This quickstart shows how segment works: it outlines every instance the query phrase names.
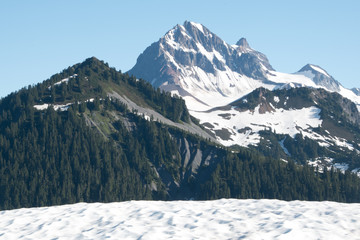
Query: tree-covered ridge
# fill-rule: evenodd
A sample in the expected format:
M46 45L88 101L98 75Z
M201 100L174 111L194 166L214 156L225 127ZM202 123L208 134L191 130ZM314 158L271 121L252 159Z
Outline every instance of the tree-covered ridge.
M0 101L0 209L54 205L79 202L105 202L138 199L209 199L226 197L249 198L262 198L325 200L359 202L359 178L347 172L344 176L337 172L318 173L308 167L299 167L290 162L286 164L247 149L238 149L234 152L186 132L143 117L134 112L128 110L126 105L106 96L106 92L114 89L141 104L152 107L170 118L183 120L188 110L175 107L183 105L183 101L155 90L141 80L126 75L112 69L98 60L91 58L66 70L45 82L9 95ZM46 103L61 104L72 103L66 111L55 111L51 106L45 110L38 110L33 106ZM167 102L174 107L171 111L156 102L162 100ZM53 84L77 74L66 83Z
M293 138L288 135L276 133L273 129L260 131L261 139L256 149L265 155L277 158L289 159L294 160L298 163L305 164L310 160L314 161L319 159L330 158L337 163L348 164L349 169L357 169L360 165L360 157L358 153L360 142L360 113L354 103L335 92L329 92L323 89L300 87L302 88L279 89L271 91L267 89L261 88L255 90L251 93L235 102L230 104L240 111L244 111L248 109L252 110L261 105L261 110L271 112L275 109L280 110L300 109L313 106L320 109L320 118L323 123L311 131L325 138L332 139L338 138L346 140L350 147L345 147L334 144L325 145L314 139L300 133ZM287 152L280 146L279 142L285 147ZM327 163L323 162L324 166Z
M113 91L119 92L140 105L151 108L168 118L176 122L182 121L186 122L190 122L190 116L183 100L175 96L173 97L168 93L153 88L150 83L122 73L114 68L110 68L108 64L93 57L87 59L83 62L70 67L57 74L53 75L50 79L36 85L25 88L2 99L0 101L4 106L4 109L8 109L12 106L20 106L22 110L26 106L30 105L53 104L71 104L89 101L91 99L103 99L107 97L107 93Z
M306 164L302 166L294 164L293 160L287 163L259 156L255 157L247 152L243 152L236 155L228 156L220 163L212 174L210 180L202 184L200 193L201 193L200 199L237 198L252 198L259 199L261 198L289 200L298 200L321 201L326 200L330 201L351 202L358 202L360 199L360 181L358 177L346 170L345 174L337 171L333 168L329 171L325 168L323 173L320 173L312 167Z

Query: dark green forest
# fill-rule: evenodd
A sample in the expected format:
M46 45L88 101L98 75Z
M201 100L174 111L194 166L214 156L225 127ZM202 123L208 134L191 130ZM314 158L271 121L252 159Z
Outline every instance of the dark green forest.
M71 67L43 82L20 90L0 100L0 209L45 206L82 202L106 202L142 199L169 200L190 198L197 199L238 198L274 198L288 200L327 200L345 202L360 202L360 179L349 171L344 174L334 170L321 173L306 165L296 165L292 160L287 163L271 157L265 156L254 150L240 148L233 151L179 129L150 120L146 120L119 101L108 97L107 93L114 91L144 107L151 108L175 122L191 122L190 116L183 100L153 88L149 83L111 68L105 63L93 57ZM202 163L195 173L185 174L189 170L184 161L176 139L185 139L194 147L191 151L211 152L216 160L208 164ZM67 111L55 110L51 106L44 110L37 110L33 106L43 104L69 104ZM175 188L168 185L169 178L179 183ZM67 83L55 85L58 81L70 77Z

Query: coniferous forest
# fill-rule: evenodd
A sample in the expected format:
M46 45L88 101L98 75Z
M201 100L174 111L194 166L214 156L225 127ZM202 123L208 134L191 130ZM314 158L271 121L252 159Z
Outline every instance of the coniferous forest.
M261 154L254 150L239 148L235 152L178 128L145 118L118 100L109 97L108 93L114 91L143 107L152 109L176 123L192 123L191 118L182 99L170 95L152 87L149 83L111 68L105 63L93 57L80 64L75 65L39 84L22 89L0 100L0 209L7 209L55 205L79 202L105 202L144 199L172 200L177 199L260 198L273 198L287 200L327 200L345 202L360 202L360 180L356 175L349 172L342 173L333 169L320 172L307 165L298 165L291 161L286 162ZM206 161L185 157L196 153L208 156ZM41 111L33 106L45 104L49 106ZM57 105L67 105L67 109L53 109ZM187 142L187 148L180 147L179 142ZM68 77L67 83L55 84Z

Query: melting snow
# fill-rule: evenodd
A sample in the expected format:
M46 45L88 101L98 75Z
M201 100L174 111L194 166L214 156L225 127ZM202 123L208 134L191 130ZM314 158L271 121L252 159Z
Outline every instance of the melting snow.
M234 109L235 108L226 111L218 110L210 112L198 112L192 111L191 114L197 118L199 118L201 123L209 122L215 127L209 130L216 131L214 130L220 131L224 129L224 128L231 134L229 139L222 139L218 137L219 142L226 146L237 144L242 146L255 145L260 142L260 138L259 131L264 130L272 130L279 134L288 134L292 137L301 132L317 127L322 124L322 120L320 118L320 109L314 107L299 109L293 109L287 110L281 109L277 109L273 112L267 112L263 114L259 114L259 106L253 111L240 112ZM225 119L224 113L228 116Z
M249 200L223 199L212 201L174 201L170 202L154 201L135 201L115 203L87 203L39 208L20 209L0 212L0 236L4 239L330 239L359 239L360 233L360 204L348 204L332 202L285 201L273 200Z
M49 106L53 107L56 112L58 110L63 111L67 111L70 106L71 105L74 103L69 103L67 104L62 105L50 104L34 105L34 108L38 110L46 110Z
M353 169L352 172L355 173L360 177L360 168L355 168L357 169Z
M73 78L77 76L77 74L75 74L67 78L63 79L58 82L54 83L54 85L59 85L63 83L67 83L69 80L69 79Z
M346 163L334 163L334 159L332 158L324 157L320 157L308 161L308 165L310 165L316 168L317 167L319 168L319 172L323 172L324 167L326 167L327 170L329 170L333 167L343 173L349 169L349 165ZM353 172L357 172L357 169L355 169L351 171ZM360 176L359 173L358 175Z
M274 96L274 102L279 103L280 101L279 97L278 96Z
M308 160L308 165L313 166L314 168L318 167L319 171L319 172L323 172L325 166L327 170L330 170L333 162L334 160L333 158L325 157L319 157L314 159Z
M348 164L344 163L335 163L333 166L337 169L344 173L347 169L348 171L349 166Z

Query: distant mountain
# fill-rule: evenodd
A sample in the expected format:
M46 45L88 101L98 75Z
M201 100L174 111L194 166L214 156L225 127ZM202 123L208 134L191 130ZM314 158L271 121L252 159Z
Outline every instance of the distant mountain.
M182 25L177 25L158 41L146 49L139 57L136 64L129 72L152 83L152 85L179 95L186 99L189 109L202 109L205 107L209 108L227 103L230 99L234 100L240 96L249 93L256 87L261 86L261 83L266 80L268 70L273 70L265 55L252 49L244 38L238 41L236 45L231 46L225 42L205 27L199 24L187 21ZM253 80L259 80L259 82Z
M328 90L332 91L339 92L341 84L337 81L325 71L325 70L318 66L310 64L308 64L302 68L298 73L302 74L310 78L316 85L321 86Z
M149 47L139 56L136 65L128 72L148 81L154 86L180 96L184 98L189 109L192 110L201 111L225 105L249 93L259 87L264 87L271 90L281 88L304 86L317 88L321 87L331 91L336 91L360 105L360 98L350 90L344 88L324 70L318 66L310 64L306 65L297 73L291 74L277 72L273 69L265 55L251 48L245 38L240 39L235 45L228 44L201 24L185 21L183 25L177 25Z
M360 133L359 124L360 97L357 91L346 89L325 70L315 64L307 64L297 72L292 74L278 72L274 70L265 55L251 48L246 39L242 38L234 45L228 44L201 24L187 21L182 25L177 25L149 47L139 56L136 65L128 72L148 81L154 86L182 97L185 101L191 115L199 119L204 128L221 143L226 146L236 145L249 147L254 146L266 154L264 141L273 141L274 146L269 149L277 148L282 152L279 156L288 159L292 151L294 155L297 150L289 151L284 146L299 136L303 139L309 138L314 144L326 150L311 154L312 150L302 149L306 154L295 158L302 163L310 162L320 158L332 159L328 165L323 162L322 166L337 166L342 169L346 166L356 172L360 170L360 162L357 156L360 151L360 143L357 137Z

